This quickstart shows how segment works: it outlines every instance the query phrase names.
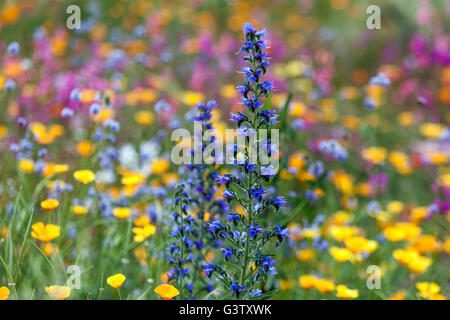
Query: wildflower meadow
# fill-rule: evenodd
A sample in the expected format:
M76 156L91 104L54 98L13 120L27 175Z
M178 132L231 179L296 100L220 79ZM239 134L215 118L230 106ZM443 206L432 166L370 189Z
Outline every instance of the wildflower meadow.
M436 300L450 299L450 1L392 0L381 1L325 0L1 0L0 13L0 300Z

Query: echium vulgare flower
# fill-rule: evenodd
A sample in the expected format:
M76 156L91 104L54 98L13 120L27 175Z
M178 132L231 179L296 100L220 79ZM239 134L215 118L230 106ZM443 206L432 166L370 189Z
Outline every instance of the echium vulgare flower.
M169 264L173 267L169 273L169 280L174 280L178 285L180 293L180 298L192 297L193 287L193 279L190 267L192 260L192 253L194 249L194 242L192 238L194 219L188 213L189 206L191 199L189 195L184 189L184 181L180 181L180 185L177 185L173 203L174 210L171 215L174 222L170 237L174 238L174 241L168 245L169 251Z
M281 226L269 226L263 215L270 214L273 210L277 211L288 203L284 197L273 194L267 186L276 173L274 166L265 166L259 161L251 161L249 151L245 146L238 157L236 144L233 148L238 162L234 162L235 167L232 174L223 174L216 177L216 182L224 187L223 195L231 207L238 204L245 210L245 214L227 212L222 220L217 219L208 224L208 231L217 238L223 239L225 245L219 250L227 263L222 265L208 263L203 266L203 271L206 276L216 278L225 294L232 298L246 299L262 296L265 292L264 281L268 276L276 273L274 253L265 251L278 246L287 235L288 229ZM245 132L246 142L250 142L250 134L253 138L257 130L263 128L269 131L277 121L276 112L267 108L265 101L272 89L272 82L261 80L267 70L269 63L265 52L266 42L263 38L266 31L257 31L247 22L244 27L245 39L240 51L247 53L244 59L250 66L243 69L245 83L237 88L242 96L243 105L247 106L246 111L231 115L237 126L238 132ZM277 148L270 139L265 139L256 138L256 146L263 149L269 154L277 152Z
M202 290L207 293L215 287L201 276L202 270L202 266L205 262L205 256L209 251L217 246L217 242L211 234L207 233L206 226L208 220L211 214L210 210L217 205L213 196L217 190L217 184L215 180L217 173L213 164L199 163L201 164L187 164L184 171L185 181L185 189L191 197L189 209L192 213L193 219L191 226L191 236L194 246L192 257L191 269L193 281L193 296L198 296ZM205 137L206 141L200 136L202 142L197 147L203 152L209 143L214 143L215 139L213 127L210 120L212 116L211 112L216 106L216 101L211 100L206 103L197 103L197 113L194 120L201 123L202 131L207 137ZM193 154L197 150L191 150Z

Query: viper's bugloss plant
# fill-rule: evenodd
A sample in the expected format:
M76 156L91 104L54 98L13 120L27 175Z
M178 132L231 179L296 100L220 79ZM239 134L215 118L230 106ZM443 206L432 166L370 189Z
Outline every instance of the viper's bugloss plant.
M217 173L213 164L199 163L201 164L186 164L184 172L185 179L182 182L184 186L178 186L179 190L183 189L183 192L179 191L177 196L183 195L189 211L192 215L184 221L189 225L189 229L180 231L189 233L189 240L182 242L186 247L183 253L185 257L184 260L189 260L189 282L184 282L188 291L182 295L184 298L191 297L199 297L202 293L212 291L214 286L201 276L202 266L205 262L205 256L209 250L217 247L217 243L212 235L207 233L206 226L210 215L209 210L213 207L217 207L217 203L213 197L217 190L217 184L215 180ZM211 100L206 103L197 103L197 113L194 120L201 123L201 137L196 137L201 139L201 144L195 145L191 152L194 157L195 152L203 152L208 144L215 142L214 130L210 121L212 116L211 112L217 105L216 101ZM186 277L182 270L175 269L175 274ZM182 218L177 216L174 222L179 225ZM183 208L179 213L183 213ZM175 233L175 237L179 235Z
M232 298L247 299L262 296L265 292L264 284L268 276L276 273L273 249L277 247L288 233L288 229L281 226L270 226L268 220L264 216L273 212L272 207L276 211L287 204L286 199L269 191L268 185L276 173L274 165L264 165L259 161L254 161L249 147L234 144L228 150L233 151L234 166L232 174L224 174L216 177L217 183L224 186L223 195L227 200L229 204L239 204L245 210L245 215L231 212L225 213L223 219L211 222L208 226L208 231L216 237L224 240L225 245L220 250L226 263L222 266L215 264L204 264L203 269L204 274L209 277L216 277L225 294ZM270 136L271 129L277 122L276 111L270 109L266 100L272 90L272 82L261 78L266 74L269 63L267 54L264 50L268 44L263 38L266 30L258 31L247 22L244 27L245 39L240 51L247 53L244 59L250 67L244 67L242 71L245 76L245 80L243 84L237 87L242 96L242 102L247 110L231 116L237 127L238 133L245 138L246 144L250 144L251 139L258 151L263 150L270 156L278 151L278 146L271 141ZM256 136L257 131L262 129L267 130L269 138L264 139Z

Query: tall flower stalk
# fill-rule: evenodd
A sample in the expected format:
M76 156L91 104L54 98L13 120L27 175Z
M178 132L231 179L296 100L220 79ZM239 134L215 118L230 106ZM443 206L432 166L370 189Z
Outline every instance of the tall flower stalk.
M236 89L242 94L242 101L247 110L236 114L231 114L233 120L236 124L239 134L245 138L246 146L234 144L228 150L232 150L235 168L232 174L219 175L216 179L218 183L224 186L223 194L230 205L235 204L241 205L245 211L245 215L230 212L225 215L226 222L216 220L208 225L208 231L218 238L222 238L228 245L220 250L226 261L225 267L214 264L204 264L204 273L208 276L215 275L222 287L234 298L246 299L261 296L264 289L263 284L266 278L276 272L273 254L266 252L275 239L276 248L286 235L288 230L279 226L273 227L268 225L267 220L263 218L263 213L270 214L272 207L276 211L288 203L285 198L269 192L268 186L276 171L273 165L264 165L259 161L253 162L252 147L257 147L253 151L260 155L260 150L264 150L270 156L277 152L277 146L271 141L270 134L272 128L277 122L276 112L267 108L265 101L269 96L272 89L272 82L261 78L266 74L269 63L265 50L267 43L263 38L266 32L255 29L247 22L244 27L245 39L241 48L242 52L246 53L244 60L250 65L242 70L245 77L244 83ZM264 128L269 134L264 139L255 135Z

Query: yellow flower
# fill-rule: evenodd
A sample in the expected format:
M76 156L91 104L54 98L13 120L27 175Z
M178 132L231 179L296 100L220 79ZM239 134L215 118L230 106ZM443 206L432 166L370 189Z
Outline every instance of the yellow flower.
M310 249L301 249L296 252L296 255L299 260L303 262L305 262L309 261L314 258L314 250Z
M412 246L420 253L436 252L440 250L440 243L436 237L431 235L423 235L416 238L412 241Z
M154 161L151 166L151 170L152 174L159 175L163 174L164 173L168 170L169 166L169 162L167 159L163 159L161 158Z
M169 284L162 284L160 285L154 289L154 292L158 294L162 299L167 300L171 300L175 297L179 295L180 293L177 288Z
M87 184L95 180L95 174L90 170L76 170L73 175L76 180L84 184Z
M84 141L80 141L77 145L77 150L78 154L84 157L85 157L89 156L93 154L95 150L95 145L90 142L91 141L85 140Z
M419 227L414 224L410 223L396 223L396 224L388 227L383 230L383 232L385 236L388 240L392 242L396 242L404 240L411 240L415 238L420 234L421 230Z
M125 176L121 179L121 183L126 186L135 186L140 184L144 182L145 181L145 177L139 174L131 174L126 176Z
M53 210L59 206L59 201L55 199L46 199L40 203L42 209L49 211Z
M116 274L107 278L107 284L114 288L120 288L126 279L126 277L122 274L118 273L120 274Z
M186 91L183 96L183 102L189 106L194 106L199 102L203 101L204 100L204 96L202 93L198 92L190 91Z
M83 215L87 213L88 212L88 208L86 206L78 205L73 205L75 206L71 206L73 207L71 208L75 215Z
M145 226L141 228L142 227L137 227L132 229L133 233L135 233L134 240L136 242L141 242L145 240L148 237L154 234L156 230L156 228L154 225L150 224L149 224Z
M322 293L322 294L332 292L335 290L335 285L333 281L328 279L318 279L315 283L315 287L318 291Z
M43 242L48 242L60 236L60 227L56 225L50 224L45 225L43 222L38 222L32 225L32 229L31 236L36 239L37 239Z
M113 209L113 215L118 218L120 219L124 219L128 218L131 214L131 209L126 207L117 207Z
M147 215L143 214L144 215L141 215L137 218L133 220L134 225L138 227L143 227L150 224L150 219Z
M20 159L18 163L19 169L25 173L29 173L33 172L34 168L34 161L30 159Z
M421 274L425 272L432 263L432 259L428 257L424 256L418 256L417 258L412 260L413 261L407 265L409 266L407 266L412 273L417 274Z
M49 287L45 287L45 290L50 297L57 300L63 300L68 297L69 297L72 289L66 286L51 286Z
M385 148L379 147L369 147L371 148L364 149L361 153L362 158L365 160L374 164L379 164L383 163L387 155L387 151Z
M10 292L9 288L5 286L1 286L3 287L0 287L0 300L7 300L9 296Z
M155 118L153 113L149 111L138 111L135 115L135 121L139 124L145 126L147 126L153 123Z
M390 201L387 205L387 211L398 214L402 212L404 208L404 204L402 202L398 201Z
M378 243L376 241L372 240L368 240L362 237L358 236L355 237L347 238L344 242L347 248L353 252L355 253L359 253L366 252L371 253L378 247Z
M394 250L393 255L396 260L402 265L407 267L411 272L416 274L420 274L426 271L432 262L431 258L425 256L421 256L415 249L411 248L401 249Z
M439 123L423 123L420 127L420 131L423 136L427 138L431 138L431 139L440 137L441 133L445 130L445 126Z
M441 288L438 284L431 282L418 282L417 284L416 282L416 287L419 291L418 296L419 296L426 299L433 300L445 300L445 297L439 293L441 289Z
M353 254L349 249L345 248L341 248L333 246L329 248L329 252L332 257L338 262L343 262L352 260Z
M400 292L398 292L389 298L389 300L405 300L405 296L404 292L398 291Z
M303 275L299 277L299 285L303 288L308 290L314 288L317 280L317 278L311 275Z
M353 290L344 285L338 285L336 288L337 291L336 296L339 298L349 299L350 298L357 298L359 295L359 293L357 289L355 289Z

